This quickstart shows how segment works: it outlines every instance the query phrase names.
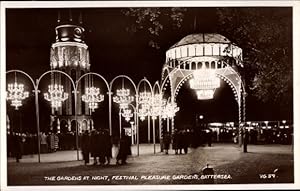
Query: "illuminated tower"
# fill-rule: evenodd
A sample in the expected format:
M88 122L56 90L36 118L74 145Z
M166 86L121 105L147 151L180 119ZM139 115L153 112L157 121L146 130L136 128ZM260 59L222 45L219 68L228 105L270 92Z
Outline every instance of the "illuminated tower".
M58 19L58 25L55 29L56 35L56 41L52 44L50 52L50 64L51 70L59 70L65 72L73 79L74 83L84 74L90 71L90 63L88 46L84 43L84 35L85 29L81 26L82 22L81 15L79 17L79 22L75 24L70 13L70 19L66 22L62 22L59 14ZM74 90L70 80L62 74L58 73L51 73L51 84L62 84L65 92L68 93L68 99L62 103L62 107L57 109L52 108L50 124L51 122L51 127L63 133L70 131L76 131L75 108ZM88 105L84 102L82 102L81 97L84 93L85 88L90 86L93 83L91 78L86 77L79 80L77 91L77 112L76 110L78 129L80 133L83 130L93 128L93 123ZM53 126L57 126L57 128Z

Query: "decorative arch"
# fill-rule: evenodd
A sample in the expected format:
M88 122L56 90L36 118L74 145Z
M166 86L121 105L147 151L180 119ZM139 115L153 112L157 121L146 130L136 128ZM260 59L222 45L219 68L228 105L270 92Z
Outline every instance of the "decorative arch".
M238 72L237 67L243 67L242 49L225 37L219 34L213 33L200 33L198 34L192 34L185 37L176 43L166 51L166 62L163 67L162 74L162 89L167 77L170 79L171 97L172 101L176 101L176 97L182 86L186 81L194 76L194 72L202 69L213 69L217 78L221 79L229 85L233 92L234 97L238 104L239 115L239 125L241 128L241 121L245 121L245 98L246 94L242 78ZM198 76L205 75L205 70L203 74L199 71ZM210 95L209 97L205 97L202 99L211 99ZM172 128L173 130L174 121L172 118ZM240 127L239 129L239 134L242 132Z
M67 133L69 128L68 127L69 125L67 120L63 119L61 119L60 122L60 129L61 133Z

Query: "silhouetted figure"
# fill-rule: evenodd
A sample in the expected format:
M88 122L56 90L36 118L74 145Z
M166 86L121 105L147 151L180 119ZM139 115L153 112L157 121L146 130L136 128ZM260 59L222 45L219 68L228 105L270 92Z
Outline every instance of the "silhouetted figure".
M12 144L13 148L12 149L14 157L15 155L16 161L17 162L19 162L20 158L21 160L22 154L22 148L21 150L22 144L22 140L21 136L17 133L15 133L17 134L13 133L12 140Z
M166 132L164 135L163 139L163 143L164 147L163 147L165 151L165 154L168 154L169 146L170 148L171 138L169 132Z
M248 130L245 130L244 136L244 140L243 144L244 148L244 152L247 152L247 145L249 141L249 134Z
M100 130L97 135L96 138L97 136L97 156L99 157L99 161L100 165L104 165L105 163L105 156L106 142L104 134L104 131L102 130Z
M110 160L112 157L112 147L111 138L108 131L106 130L104 130L104 145L105 143L104 148L104 156L107 163L105 164L109 165L110 164Z
M94 159L94 165L98 164L97 163L97 132L95 129L91 131L90 146L91 155Z
M211 147L212 139L212 132L210 129L207 134L207 142L209 147Z
M173 142L172 147L175 151L175 154L178 154L179 142L179 133L177 129L175 129L173 136Z
M186 154L188 153L189 139L189 135L187 131L185 130L183 131L182 132L182 147L185 155Z
M82 136L81 139L81 146L83 158L85 162L85 165L89 163L89 159L90 147L90 136L88 130L86 130Z
M121 159L121 164L126 164L127 156L130 155L131 155L130 140L129 136L125 135L125 131L123 128L121 135L120 143L119 152L117 156L117 162L115 163L120 164L119 162Z
M46 132L42 132L40 135L40 144L41 148L39 149L41 149L41 153L47 153L48 149L47 136L45 133Z
M179 131L178 134L178 146L179 154L182 154L182 149L184 149L184 145L185 143L183 131Z

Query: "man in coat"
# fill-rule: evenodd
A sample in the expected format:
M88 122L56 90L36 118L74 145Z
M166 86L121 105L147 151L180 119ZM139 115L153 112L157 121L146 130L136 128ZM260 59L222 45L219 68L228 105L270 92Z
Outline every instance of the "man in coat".
M85 162L85 164L86 166L89 162L90 145L90 136L88 130L86 130L82 136L81 139L81 146L83 158Z

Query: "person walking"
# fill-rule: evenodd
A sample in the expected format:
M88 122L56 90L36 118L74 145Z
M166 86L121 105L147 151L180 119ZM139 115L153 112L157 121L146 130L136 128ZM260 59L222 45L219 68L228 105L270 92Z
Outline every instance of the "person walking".
M12 139L12 143L13 149L12 147L13 153L14 157L15 155L16 161L17 162L19 163L21 158L22 158L22 139L19 133L13 133Z
M94 159L94 165L97 165L97 132L94 128L91 132L90 145L91 157L95 158Z
M173 136L173 142L172 147L175 151L175 154L178 154L179 142L179 134L177 129L175 129Z
M212 141L212 133L211 129L208 129L207 136L207 142L209 147L211 147Z
M47 153L48 149L47 138L47 134L46 136L45 132L43 132L39 135L40 137L41 151L41 153Z
M249 141L249 134L248 130L245 130L244 137L243 145L244 147L243 146L244 150L243 148L244 152L247 152L247 145Z
M170 148L171 138L169 132L166 132L164 135L163 139L163 143L165 152L165 154L168 154L169 146Z
M59 148L59 138L57 134L54 134L54 152L56 152Z
M104 137L104 132L101 128L101 131L100 129L97 135L97 156L99 157L99 161L100 165L104 165L105 163L105 139L104 141L105 135Z
M187 131L185 130L183 130L182 135L182 147L185 155L186 154L188 153L189 141L189 136Z
M90 136L88 130L86 130L82 136L81 139L81 147L83 158L86 166L89 162L90 146Z
M182 150L184 147L184 135L182 130L178 132L178 146L179 154L182 154Z
M121 133L120 145L119 152L117 156L117 160L116 164L118 165L120 164L119 162L121 159L121 164L125 164L128 162L126 162L128 154L129 155L131 155L130 140L129 135L128 137L125 133L125 130L123 129Z
M104 151L105 149L104 154L104 156L106 161L106 165L109 165L110 164L110 160L112 157L112 147L111 138L109 134L108 130L105 129L104 132L104 145L105 143L104 148L105 146Z

